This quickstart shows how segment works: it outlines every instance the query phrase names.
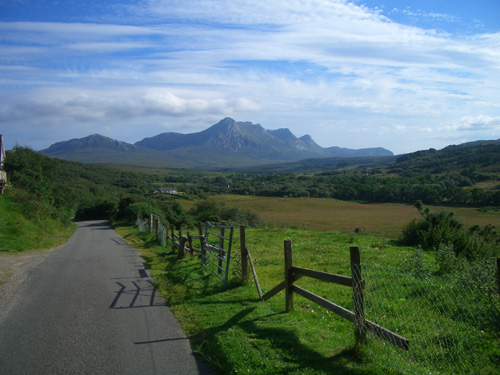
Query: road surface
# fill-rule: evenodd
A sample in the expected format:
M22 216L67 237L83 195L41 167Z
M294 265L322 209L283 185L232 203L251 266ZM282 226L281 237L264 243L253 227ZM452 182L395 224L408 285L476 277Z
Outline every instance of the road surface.
M155 288L137 251L132 248L113 230L102 221L78 222L78 229L68 243L61 249L53 252L34 269L0 312L0 374L169 374L176 375L209 374L206 368L192 354L189 341L180 328L178 323Z

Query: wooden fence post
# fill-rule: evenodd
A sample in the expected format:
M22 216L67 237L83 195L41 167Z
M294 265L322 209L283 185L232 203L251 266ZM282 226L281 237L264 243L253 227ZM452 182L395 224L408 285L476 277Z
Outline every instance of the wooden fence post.
M241 267L242 281L245 282L248 280L248 256L246 246L245 230L245 226L240 226L240 247L241 263Z
M194 252L193 249L193 244L192 237L188 231L187 236L188 246L190 253L190 254L192 257Z
M249 261L253 276L256 286L259 296L260 300L264 301L263 300L263 296L255 269L248 247L246 247L245 250L247 256Z
M218 263L219 267L218 270L218 274L222 274L223 262L222 258L224 257L224 253L223 251L219 251L219 258ZM220 239L220 244L219 246L222 250L224 247L224 237L225 229L226 228L222 227L220 229L220 234L221 238ZM225 225L224 221L221 225Z
M286 310L288 311L293 309L293 290L292 259L292 249L291 240L285 240L284 243L285 268L285 284L286 306Z
M178 259L184 258L183 257L185 253L185 246L187 239L188 238L184 236L180 236L179 239L178 257Z
M158 241L160 240L159 236L160 232L160 219L155 217L154 219L154 223L156 235L157 242Z
M360 253L358 247L351 247L350 250L351 268L353 283L352 281L354 310L355 320L355 332L356 340L363 339L366 335L365 321L364 310L364 302L363 287L361 271L360 258Z
M499 298L500 296L500 258L498 258L496 259L497 269L497 276L498 290Z
M203 238L203 234L202 223L200 222L198 222L198 232L200 239L200 249L204 248L203 247L203 243L204 239Z

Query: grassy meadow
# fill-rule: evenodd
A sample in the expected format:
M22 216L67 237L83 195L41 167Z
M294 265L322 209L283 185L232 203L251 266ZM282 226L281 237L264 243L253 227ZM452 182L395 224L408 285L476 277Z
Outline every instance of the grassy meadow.
M210 198L219 201L224 201L230 206L239 206L243 209L250 209L260 215L267 223L269 227L289 228L293 227L307 230L324 231L334 231L344 233L353 233L357 227L362 231L390 238L397 238L404 227L412 220L422 218L414 205L390 204L366 204L318 198L283 198L229 195L218 195ZM464 207L437 207L431 207L432 211L441 209L455 212L460 220L468 226L478 224L482 226L489 224L500 227L500 213L496 211L489 211L483 212L474 208ZM187 210L194 206L195 201L180 200L179 203Z
M250 250L261 287L264 293L284 280L283 242L288 239L292 241L293 265L350 277L349 246L359 246L366 287L366 318L410 339L410 351L405 352L370 334L362 344L356 342L353 324L300 296L294 295L294 311L285 312L285 299L283 291L264 303L260 301L251 274L247 282L241 282L238 227L234 230L232 268L228 290L223 291L219 279L200 266L199 258L187 256L181 259L168 247L159 247L151 235L137 232L137 228L124 226L116 228L128 241L140 250L159 289L189 337L195 352L211 365L217 374L443 374L497 374L500 370L500 344L497 321L500 317L500 305L497 292L466 285L463 290L463 281L431 277L436 268L435 252L424 252L416 259L414 248L399 246L395 240L404 225L420 215L413 206L348 203L325 199L273 198L229 195L212 197L257 212L268 224L267 228L246 229L246 244ZM296 284L349 310L353 311L352 292L350 288L302 278ZM482 212L472 209L453 209L466 224L498 224L498 212ZM411 271L424 269L429 270L425 277ZM186 209L194 202L181 201ZM354 228L362 228L361 233L354 233Z

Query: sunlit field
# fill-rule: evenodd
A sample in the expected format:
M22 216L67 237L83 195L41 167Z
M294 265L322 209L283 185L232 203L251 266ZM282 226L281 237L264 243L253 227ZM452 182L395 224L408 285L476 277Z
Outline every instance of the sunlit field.
M390 204L366 204L338 201L329 199L299 198L285 198L263 197L231 195L220 195L210 198L220 201L224 201L231 206L239 206L244 209L250 209L260 215L270 227L292 227L309 230L332 231L347 233L352 233L357 229L370 233L383 235L389 237L397 237L405 225L414 219L421 218L417 210L413 205ZM460 220L469 226L477 224L483 226L489 224L500 227L500 213L496 211L481 212L474 208L454 207L431 207L432 210L445 210L454 211ZM193 201L179 201L186 210L190 208L196 203Z

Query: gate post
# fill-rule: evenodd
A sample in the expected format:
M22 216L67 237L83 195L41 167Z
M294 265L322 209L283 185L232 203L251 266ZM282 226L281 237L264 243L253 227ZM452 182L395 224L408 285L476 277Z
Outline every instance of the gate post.
M180 259L184 257L185 251L185 246L187 239L187 237L185 236L180 236L179 241L178 255L178 259Z
M499 298L500 296L500 258L498 258L496 259L497 271L497 276L498 290Z
M284 243L285 268L285 285L286 307L286 311L293 310L293 286L292 263L292 249L291 240L285 240Z
M175 251L175 242L174 225L172 224L170 224L170 228L172 244L172 251Z
M224 237L225 231L223 226L225 226L225 222L222 222L222 225L220 229L220 237L221 235L219 247L222 249L224 248ZM224 253L221 249L221 251L219 251L219 257L218 264L219 266L218 270L218 274L222 274L223 271L220 269L223 268L223 261Z
M352 281L353 295L353 299L355 319L355 332L356 340L363 339L366 335L365 321L364 310L364 304L363 285L361 272L360 257L359 247L350 247L351 270L353 282Z
M248 256L246 247L245 230L245 226L240 226L240 245L241 265L242 281L245 282L248 280Z

